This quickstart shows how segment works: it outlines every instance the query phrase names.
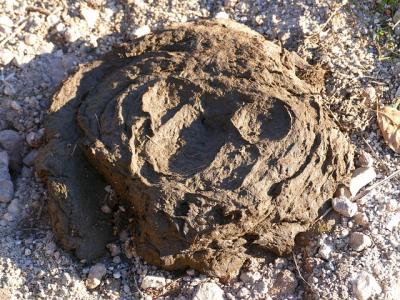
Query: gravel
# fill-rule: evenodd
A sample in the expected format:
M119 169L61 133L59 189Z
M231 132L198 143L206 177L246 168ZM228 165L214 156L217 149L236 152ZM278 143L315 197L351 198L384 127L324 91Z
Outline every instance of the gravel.
M323 96L326 108L330 110L342 129L348 133L360 154L359 167L375 168L376 180L381 180L399 168L400 156L386 146L380 134L373 111L377 102L384 104L394 104L400 87L400 62L398 58L385 59L386 52L376 47L377 31L399 19L400 11L380 12L373 0L344 2L323 0L256 1L242 0L213 1L207 0L171 1L59 0L55 1L3 0L0 4L0 153L7 152L9 163L8 171L3 153L0 162L0 180L11 181L14 189L0 204L0 298L33 299L175 299L366 299L398 299L400 295L400 176L384 183L356 202L346 202L346 210L335 209L317 224L319 229L299 240L299 246L292 256L284 258L273 258L266 254L255 255L238 278L227 282L220 282L192 271L177 273L166 272L149 265L135 255L126 238L128 233L121 233L119 241L109 248L111 254L95 262L79 261L58 246L51 231L47 211L47 192L32 167L36 148L40 146L45 111L58 84L78 65L92 60L111 49L113 44L139 36L165 25L206 17L232 18L249 26L279 44L296 51L311 62L320 64L329 71ZM154 288L142 288L143 281L150 275L165 279L165 285ZM399 40L397 35L392 41L394 50L399 49ZM93 275L93 266L102 265L98 274ZM400 25L392 32L399 35ZM0 187L0 194L7 189Z

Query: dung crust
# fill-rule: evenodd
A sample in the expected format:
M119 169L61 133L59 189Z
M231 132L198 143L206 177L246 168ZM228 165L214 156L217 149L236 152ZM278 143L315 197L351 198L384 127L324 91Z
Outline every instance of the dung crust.
M309 65L296 54L281 48L244 26L231 21L207 21L173 26L119 46L104 58L82 66L62 84L54 96L46 124L47 145L42 149L36 164L37 170L46 179L50 195L49 208L54 230L61 243L82 258L95 258L103 253L105 244L112 240L112 220L99 209L106 197L105 186L110 184L118 197L117 205L126 207L132 233L132 244L138 254L150 263L172 270L190 267L213 276L231 278L236 275L254 246L283 256L291 252L296 234L307 229L326 200L332 197L338 183L344 180L352 168L353 148L316 100L323 85L323 71Z

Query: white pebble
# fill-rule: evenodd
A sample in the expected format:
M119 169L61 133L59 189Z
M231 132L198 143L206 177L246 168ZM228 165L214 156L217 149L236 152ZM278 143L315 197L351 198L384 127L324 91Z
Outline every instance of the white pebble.
M383 291L382 290L380 286L374 277L370 274L368 272L362 271L358 276L354 282L353 285L353 290L358 300L366 300L375 295L379 294Z
M166 280L164 277L158 276L153 276L147 275L149 276L145 276L142 281L141 286L142 289L152 288L159 289L165 286L166 284Z
M7 212L7 213L4 214L2 218L6 221L9 222L13 221L14 219L13 215L11 215L11 214Z
M398 205L398 201L395 199L391 199L387 202L386 207L387 210L392 212L397 210L399 206Z
M340 197L336 198L332 198L332 208L338 213L344 216L348 217L352 217L356 214L358 209L357 204L349 200L348 198L344 197Z
M7 49L1 49L0 52L0 64L3 65L7 65L14 59L14 55L13 52Z
M215 15L216 20L217 19L229 19L229 15L225 12L223 11L221 11L219 12Z
M367 185L371 182L376 178L376 173L373 167L362 167L355 170L350 181L350 191L353 197L354 196L360 191L360 189Z
M395 228L400 224L400 212L396 212L398 213L393 214L389 217L387 222L386 224L386 228L391 231Z
M150 27L147 25L143 25L145 26L142 26L138 28L137 28L133 31L133 35L137 38L141 37L150 33L151 31Z
M102 212L106 214L110 214L112 211L110 207L107 205L105 204L101 206L101 208Z
M368 105L372 105L377 102L376 101L377 96L375 88L371 86L369 86L365 89L364 93L366 100L366 104Z
M37 41L37 36L33 34L26 34L24 38L24 40L25 44L30 46L34 45Z
M196 291L193 296L193 300L223 300L224 298L224 291L215 283L211 282L207 282L199 285L198 289Z
M60 22L60 18L56 15L52 14L53 15L50 15L46 18L48 19L46 19L50 26L53 26Z
M13 25L14 27L14 23L8 16L4 15L1 15L0 18L0 32L7 33L5 34L11 33L12 29Z
M82 16L85 20L87 23L89 28L93 28L96 24L97 20L99 16L99 11L96 10L88 7L81 7L80 12Z
M65 30L64 35L64 37L67 42L72 43L76 42L81 36L79 30L77 28L73 27L69 27Z
M330 258L333 251L333 249L331 245L324 243L322 243L320 247L318 252L322 259L328 260Z

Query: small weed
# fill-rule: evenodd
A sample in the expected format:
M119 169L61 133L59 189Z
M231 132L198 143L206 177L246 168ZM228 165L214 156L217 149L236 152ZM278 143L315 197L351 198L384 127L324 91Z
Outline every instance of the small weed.
M377 4L378 10L381 12L383 12L388 9L392 10L394 12L397 8L399 4L399 0L380 0L382 1L378 1Z
M393 21L392 17L399 8L400 0L381 0L376 2L376 9L381 15L380 22L376 30L374 35L374 39L375 45L378 51L380 60L390 60L394 58L398 58L400 56L399 41L399 37L395 34Z
M316 232L319 234L327 233L331 231L332 229L332 224L328 224L327 222L319 222L318 224L317 222Z

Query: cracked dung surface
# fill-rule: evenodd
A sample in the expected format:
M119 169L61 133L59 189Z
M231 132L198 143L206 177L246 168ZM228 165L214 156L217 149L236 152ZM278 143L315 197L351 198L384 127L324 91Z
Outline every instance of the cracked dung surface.
M214 276L230 278L236 275L254 246L283 256L291 251L296 234L307 229L326 200L332 196L338 183L345 179L352 167L353 151L351 146L315 99L322 87L324 72L309 65L296 54L281 48L244 26L231 21L198 21L168 28L119 46L103 59L84 65L64 82L54 97L47 123L47 145L42 150L36 165L40 174L46 178L51 198L49 204L54 229L62 244L82 258L93 258L101 255L105 244L112 239L111 218L101 212L100 207L105 196L104 187L109 183L118 195L119 203L127 208L133 235L131 243L139 255L149 262L171 270L190 267Z

